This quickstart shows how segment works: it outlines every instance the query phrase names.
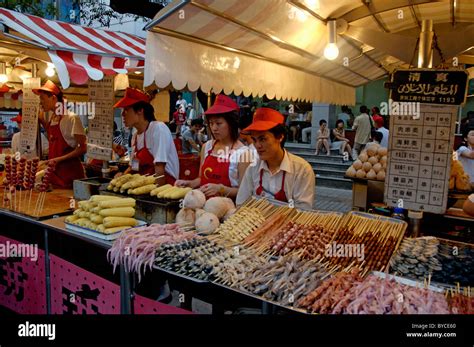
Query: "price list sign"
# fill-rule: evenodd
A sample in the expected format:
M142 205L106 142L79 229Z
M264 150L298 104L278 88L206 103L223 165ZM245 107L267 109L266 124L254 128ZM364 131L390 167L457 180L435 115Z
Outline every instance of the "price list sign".
M387 177L385 183L385 201L389 206L440 214L445 213L447 202L452 151L454 141L455 125L458 106L445 106L429 104L420 104L420 117L412 115L395 115L390 118L390 131L389 154L387 169Z
M113 133L113 109L114 99L113 76L107 76L98 81L89 80L89 102L94 104L95 113L93 115L89 115L89 126L87 152L89 157L100 160L110 160L112 157Z
M41 87L41 82L40 78L26 78L23 82L22 120L22 129L20 135L20 148L21 154L30 154L36 147L36 143L38 127L38 114L40 107L40 101L39 96L33 93L32 89Z

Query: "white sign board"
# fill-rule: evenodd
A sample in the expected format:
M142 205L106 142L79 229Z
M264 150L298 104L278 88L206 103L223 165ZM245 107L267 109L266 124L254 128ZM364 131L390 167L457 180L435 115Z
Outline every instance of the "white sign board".
M21 154L32 154L36 147L37 134L38 128L38 114L40 107L40 101L39 96L33 93L32 89L41 87L41 82L40 78L28 78L23 81L22 124L20 136L20 150Z
M458 106L444 105L420 104L420 118L413 115L393 115L390 119L390 127L389 152L385 185L385 202L390 206L419 211L441 214L445 212L447 203L451 163L454 142L455 126L458 110Z
M99 81L89 80L89 102L94 103L95 107L95 113L93 117L89 116L89 126L87 151L88 157L100 160L112 160L113 130L113 124L114 110L113 112L114 97L113 76L107 76Z

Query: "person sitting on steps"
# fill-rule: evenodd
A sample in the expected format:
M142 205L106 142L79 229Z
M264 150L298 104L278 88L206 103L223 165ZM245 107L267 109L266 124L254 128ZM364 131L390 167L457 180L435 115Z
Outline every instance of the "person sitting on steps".
M339 149L339 154L342 155L346 152L350 154L352 157L352 151L351 147L349 143L351 141L345 137L344 122L344 121L340 119L336 121L336 127L332 130L331 139L333 141L332 146L338 149Z
M325 120L320 120L319 125L320 123L320 128L317 133L317 138L315 155L318 155L321 148L322 147L324 147L327 153L327 156L330 156L330 152L329 137L330 135L329 130L327 127L327 121Z

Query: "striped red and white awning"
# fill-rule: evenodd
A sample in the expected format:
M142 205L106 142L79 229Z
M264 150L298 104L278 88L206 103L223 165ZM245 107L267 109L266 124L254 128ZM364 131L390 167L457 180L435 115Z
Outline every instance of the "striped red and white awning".
M7 27L10 34L16 32L31 41L45 48L56 69L63 88L69 88L71 81L77 84L86 84L89 78L100 81L105 75L120 73L125 73L129 70L143 69L145 54L145 39L125 33L90 28L58 21L44 19L39 17L0 8L0 23Z

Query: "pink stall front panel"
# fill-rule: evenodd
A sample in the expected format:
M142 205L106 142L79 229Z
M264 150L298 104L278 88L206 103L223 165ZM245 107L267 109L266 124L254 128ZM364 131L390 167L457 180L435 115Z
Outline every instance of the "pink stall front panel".
M0 305L5 307L19 314L46 314L46 295L45 272L45 260L44 251L40 249L37 244L25 244L12 239L0 236Z
M77 266L54 255L50 255L51 283L51 305L53 314L120 314L120 286Z

